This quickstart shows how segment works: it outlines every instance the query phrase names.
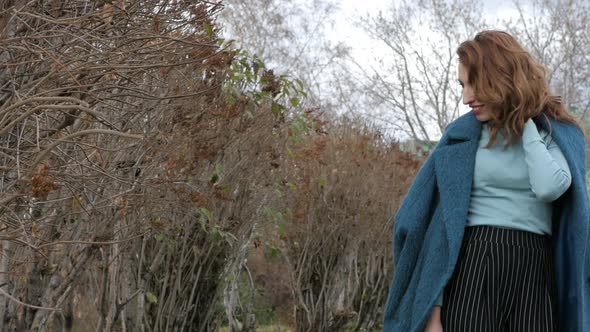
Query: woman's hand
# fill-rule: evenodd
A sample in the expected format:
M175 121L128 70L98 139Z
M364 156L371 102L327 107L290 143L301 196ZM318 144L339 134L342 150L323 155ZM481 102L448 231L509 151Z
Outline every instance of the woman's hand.
M426 332L443 332L443 330L441 320L441 307L439 306L434 306L432 310L431 314L426 326L425 331Z

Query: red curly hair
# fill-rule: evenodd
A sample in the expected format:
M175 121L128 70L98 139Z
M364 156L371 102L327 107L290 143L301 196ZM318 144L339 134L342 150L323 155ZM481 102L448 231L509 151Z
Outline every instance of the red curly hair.
M481 31L472 40L468 40L461 43L457 50L459 61L467 70L469 84L473 87L476 99L490 108L492 119L488 122L490 129L490 146L495 141L498 131L503 127L507 134L508 144L512 144L523 132L525 122L529 119L541 115L547 116L560 120L578 124L576 118L566 110L559 96L550 95L545 67L536 61L512 35L502 31Z

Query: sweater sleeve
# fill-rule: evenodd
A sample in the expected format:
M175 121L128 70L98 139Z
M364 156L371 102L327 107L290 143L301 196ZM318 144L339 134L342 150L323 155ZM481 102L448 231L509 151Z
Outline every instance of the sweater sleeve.
M441 294L437 299L436 303L435 301L435 306L439 306L442 307L443 299L443 294Z
M561 196L569 187L571 183L571 173L565 157L557 144L549 137L549 141L546 143L541 136L534 122L530 118L525 124L522 138L525 155L525 160L528 167L531 189L538 198L546 202L550 202L555 200Z

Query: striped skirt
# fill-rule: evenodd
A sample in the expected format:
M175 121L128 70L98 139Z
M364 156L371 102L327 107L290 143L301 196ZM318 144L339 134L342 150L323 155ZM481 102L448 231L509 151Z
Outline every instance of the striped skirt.
M453 275L444 292L441 316L444 332L470 331L531 332L557 331L556 289L554 284L552 256L549 237L524 231L488 226L466 227L460 255Z

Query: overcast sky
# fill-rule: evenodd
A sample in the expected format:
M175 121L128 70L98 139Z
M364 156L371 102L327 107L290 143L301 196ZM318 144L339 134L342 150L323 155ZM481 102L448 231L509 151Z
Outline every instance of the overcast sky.
M334 26L326 31L330 39L343 42L351 48L351 54L358 63L367 64L371 66L380 66L375 59L383 56L383 54L389 54L386 46L374 41L359 27L355 23L359 16L366 16L366 14L375 15L382 11L386 11L397 0L340 0L340 13L335 16L335 21ZM491 28L494 28L494 23L512 18L516 19L518 15L516 8L511 0L482 0L483 6L483 10L482 15ZM431 135L434 137L439 136L438 129L433 127ZM460 111L461 115L469 111L466 106L461 106ZM424 34L429 35L429 29L425 27ZM455 87L460 90L458 83ZM499 25L497 29L503 29ZM478 31L473 31L474 35Z
M332 29L328 30L328 34L334 41L346 41L346 44L353 46L353 52L361 57L365 56L369 57L376 52L375 45L360 28L356 28L352 23L360 16L368 14L374 15L381 11L385 11L396 0L366 0L362 1L356 0L342 0L339 2L340 8L340 12L336 17L335 23ZM511 0L483 0L484 11L482 14L488 20L492 22L497 20L508 19L517 15L517 11Z

